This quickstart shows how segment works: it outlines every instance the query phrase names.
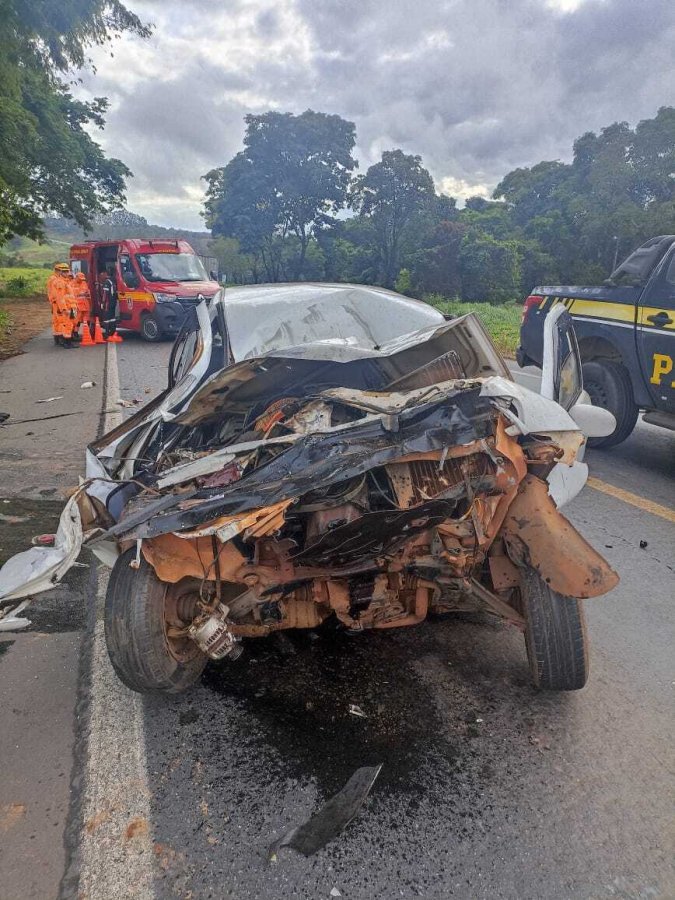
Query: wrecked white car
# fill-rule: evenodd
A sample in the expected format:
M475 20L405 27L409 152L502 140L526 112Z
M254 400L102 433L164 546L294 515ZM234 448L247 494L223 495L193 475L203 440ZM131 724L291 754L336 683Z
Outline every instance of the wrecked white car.
M243 641L290 628L312 629L330 621L352 632L409 626L423 622L428 614L479 608L502 618L524 632L533 681L544 689L571 690L583 687L589 666L582 599L604 594L619 581L608 565L557 509L584 486L587 470L581 459L585 437L613 427L605 412L581 403L580 367L571 321L561 306L548 317L542 396L516 385L479 321L473 314L448 321L431 306L384 290L360 286L304 284L237 288L198 305L173 346L167 391L88 449L87 477L64 511L55 547L32 549L10 560L0 573L0 615L17 617L27 598L59 581L85 545L112 568L105 606L105 633L112 664L123 682L136 691L180 692L198 679L207 659L239 656Z

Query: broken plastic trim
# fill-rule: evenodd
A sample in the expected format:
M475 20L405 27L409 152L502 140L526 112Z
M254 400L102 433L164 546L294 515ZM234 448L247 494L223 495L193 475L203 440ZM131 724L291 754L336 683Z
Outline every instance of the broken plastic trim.
M337 836L354 818L365 801L381 770L382 764L376 766L359 768L340 791L329 800L315 815L299 826L293 827L278 841L274 843L270 849L270 858L274 858L281 847L291 847L305 856L312 855Z

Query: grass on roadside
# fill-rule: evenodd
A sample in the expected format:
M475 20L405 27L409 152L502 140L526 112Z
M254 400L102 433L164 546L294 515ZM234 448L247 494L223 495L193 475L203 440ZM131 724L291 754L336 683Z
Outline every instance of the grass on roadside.
M41 243L25 238L15 238L10 242L0 249L0 253L6 256L12 256L17 258L29 267L40 267L47 263L51 268L56 261L67 261L71 244L80 239L77 235L73 235L72 239L68 239L70 235L63 235L64 240L50 239Z
M37 296L45 294L47 279L51 273L49 269L37 268L8 267L10 268L0 268L0 298L24 298Z
M429 295L424 299L444 313L457 316L473 312L477 314L500 352L507 357L513 357L519 342L519 333L521 320L522 304L514 302L501 305L492 305L488 303L470 302L464 302L457 300L449 300L438 295Z
M48 326L51 314L49 305L46 301L46 282L51 270L28 267L0 267L0 360L8 358L21 352L25 343Z

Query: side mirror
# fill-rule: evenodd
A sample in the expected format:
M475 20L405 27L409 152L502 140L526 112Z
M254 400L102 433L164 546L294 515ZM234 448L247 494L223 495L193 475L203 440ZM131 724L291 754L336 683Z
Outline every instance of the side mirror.
M578 399L583 388L581 365L581 360L571 315L562 304L556 304L546 316L544 323L541 395L557 402L567 410L571 409Z
M580 431L587 437L605 437L613 433L616 429L616 420L611 412L601 407L591 405L590 402L585 402L583 396L569 411L570 415L578 426Z

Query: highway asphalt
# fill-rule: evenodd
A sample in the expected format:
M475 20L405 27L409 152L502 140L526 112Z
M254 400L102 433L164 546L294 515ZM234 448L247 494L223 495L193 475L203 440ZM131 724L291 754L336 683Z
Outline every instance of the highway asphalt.
M447 898L674 898L673 823L675 762L672 749L675 677L673 662L673 523L657 511L675 505L674 434L640 424L629 440L616 450L588 452L595 488L587 487L566 514L615 567L623 579L613 594L585 603L592 642L590 684L576 695L538 694L530 685L522 636L510 628L467 620L444 620L405 630L347 638L296 636L253 643L239 662L209 665L200 686L177 698L140 698L121 687L110 670L100 636L100 603L106 575L84 570L38 606L36 626L29 634L3 637L0 679L12 689L12 701L3 700L3 785L0 802L0 897L167 898ZM308 859L286 848L271 862L267 850L288 828L305 820L360 767L382 763L382 771L363 809L339 837ZM169 344L148 345L130 337L116 349L119 389L109 371L102 407L113 408L118 388L126 400L144 402L165 387ZM27 476L20 452L0 428L0 463L6 480ZM74 430L45 437L44 457L92 438ZM67 467L41 480L36 492L60 488L72 473ZM60 812L51 826L39 792L52 791ZM40 664L40 640L46 645L53 622L62 644L50 644L48 663ZM65 821L63 782L70 775L70 813ZM21 381L41 377L24 364ZM358 704L366 718L350 715L349 704ZM34 804L30 829L20 824ZM35 778L21 780L21 763ZM0 539L10 533L0 521Z

